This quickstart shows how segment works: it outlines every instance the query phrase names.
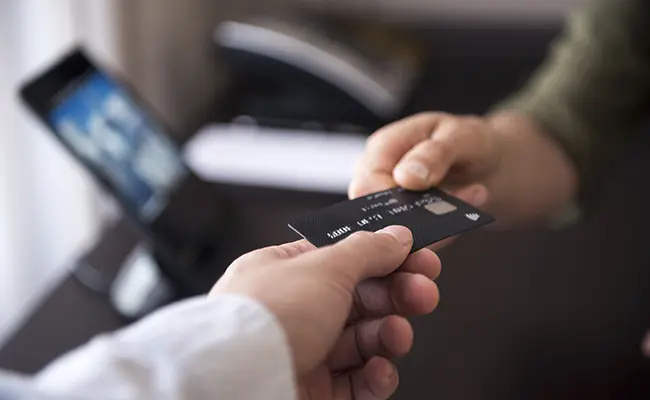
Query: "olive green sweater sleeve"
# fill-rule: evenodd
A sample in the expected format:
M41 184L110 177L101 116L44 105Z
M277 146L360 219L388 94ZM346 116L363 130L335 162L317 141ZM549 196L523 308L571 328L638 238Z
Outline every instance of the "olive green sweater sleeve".
M583 198L594 182L598 182L600 167L629 139L639 132L641 125L650 114L650 0L587 0L583 6L570 15L562 35L552 43L547 59L520 91L499 105L495 109L513 109L525 114L537 121L544 130L556 140L575 164L581 180L581 194Z

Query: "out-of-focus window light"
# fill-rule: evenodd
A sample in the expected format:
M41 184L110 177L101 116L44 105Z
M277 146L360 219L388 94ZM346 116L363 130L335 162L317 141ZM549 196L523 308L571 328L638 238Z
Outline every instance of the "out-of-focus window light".
M91 186L70 159L19 102L17 92L20 83L56 60L57 55L69 48L76 38L73 0L50 1L46 0L10 0L0 2L0 115L1 126L0 143L0 277L0 340L4 328L28 306L37 292L57 278L88 239L92 237L97 228L94 219Z

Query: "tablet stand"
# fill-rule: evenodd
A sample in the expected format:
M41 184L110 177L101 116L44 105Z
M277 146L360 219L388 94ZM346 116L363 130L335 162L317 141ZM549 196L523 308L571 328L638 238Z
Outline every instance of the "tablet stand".
M157 259L149 249L142 244L138 244L122 263L119 273L112 283L109 291L110 301L118 313L129 319L137 319L174 300L175 296L175 291L172 286L162 274Z

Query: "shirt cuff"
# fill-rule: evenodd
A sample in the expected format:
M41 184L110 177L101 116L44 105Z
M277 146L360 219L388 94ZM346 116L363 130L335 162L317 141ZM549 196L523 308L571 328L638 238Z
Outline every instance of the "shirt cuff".
M203 297L190 299L162 309L132 326L110 335L99 337L84 347L70 354L46 369L36 378L39 388L54 394L108 393L119 394L118 398L202 399L209 398L248 399L296 399L296 384L291 350L284 331L274 316L261 304L241 296L227 295L210 299Z

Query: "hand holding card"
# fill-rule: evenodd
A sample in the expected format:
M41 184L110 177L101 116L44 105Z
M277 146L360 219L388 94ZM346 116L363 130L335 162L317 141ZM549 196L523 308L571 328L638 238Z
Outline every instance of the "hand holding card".
M414 252L444 239L493 222L493 217L455 197L451 196L436 188L421 192L410 191L397 187L391 189L371 194L355 199L339 203L313 213L302 216L289 223L289 227L317 247L334 244L357 231L376 231L392 225L401 225L410 229L415 240L411 252Z

